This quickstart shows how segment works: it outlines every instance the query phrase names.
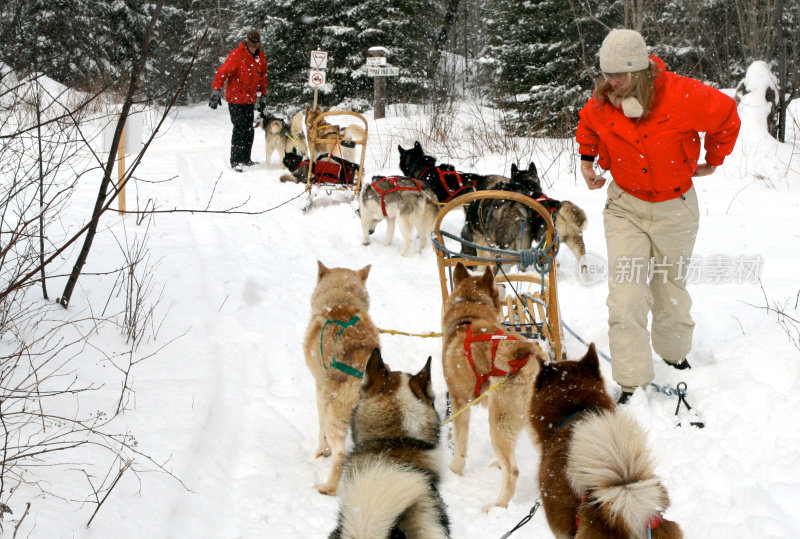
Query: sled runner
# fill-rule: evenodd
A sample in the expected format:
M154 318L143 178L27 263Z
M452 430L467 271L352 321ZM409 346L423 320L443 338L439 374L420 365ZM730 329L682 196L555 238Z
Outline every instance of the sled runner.
M321 190L330 196L335 190L344 192L346 200L352 202L360 191L363 174L368 127L366 119L355 111L328 111L318 115L308 127L308 139L312 166L308 167L306 182L308 198L304 211L310 207L316 195ZM343 125L347 118L354 118L358 121Z
M558 251L558 237L549 211L534 199L518 193L507 191L488 190L468 193L455 198L442 207L436 218L432 235L439 273L443 302L447 300L452 289L452 272L457 263L461 262L472 270L479 269L483 271L485 266L514 265L533 266L537 273L508 273L500 270L495 276L495 282L502 285L501 298L503 305L503 332L545 340L549 345L551 357L557 361L566 357L558 303L555 258ZM442 230L441 225L448 213L454 210L461 212L463 206L474 200L499 199L522 203L538 214L546 227L544 237L538 245L534 244L531 249L512 251L480 246L477 256L459 253L459 244L466 242L460 236Z

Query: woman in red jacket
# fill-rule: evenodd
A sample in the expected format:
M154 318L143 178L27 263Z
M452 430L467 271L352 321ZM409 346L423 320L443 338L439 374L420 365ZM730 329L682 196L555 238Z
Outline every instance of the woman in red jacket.
M735 100L699 81L667 72L662 59L648 55L645 40L634 30L616 29L608 34L600 48L600 65L603 77L581 111L576 137L581 157L581 173L590 189L600 189L606 181L595 168L595 158L600 169L609 170L613 179L608 188L607 201L603 213L609 265L609 334L613 378L623 389L618 403L625 404L637 387L645 387L655 376L650 345L665 362L676 369L691 368L686 357L691 348L694 323L690 315L691 299L686 289L686 275L698 229L699 213L693 178L711 174L733 150L740 126ZM700 162L700 132L705 132L705 162ZM652 313L652 328L648 331L648 313Z
M243 167L255 164L251 159L251 153L254 136L254 112L256 101L260 112L266 105L267 73L267 61L263 52L260 48L260 34L252 29L241 44L229 54L224 63L217 71L212 84L212 94L208 105L214 110L221 102L220 97L223 84L227 83L225 95L233 127L231 142L230 165L235 170L241 172Z

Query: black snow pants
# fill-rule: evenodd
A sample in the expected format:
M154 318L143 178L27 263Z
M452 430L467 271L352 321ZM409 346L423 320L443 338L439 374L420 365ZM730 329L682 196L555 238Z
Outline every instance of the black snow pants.
M231 140L231 146L230 163L233 168L238 164L245 164L251 162L251 153L254 136L254 104L233 104L229 103L228 106L233 129Z

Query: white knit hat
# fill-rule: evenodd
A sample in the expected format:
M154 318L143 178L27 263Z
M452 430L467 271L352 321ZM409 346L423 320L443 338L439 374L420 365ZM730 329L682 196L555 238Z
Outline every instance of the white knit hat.
M642 35L633 30L623 29L613 29L605 38L600 49L600 69L606 73L614 73L633 72L646 69L649 64L647 47Z

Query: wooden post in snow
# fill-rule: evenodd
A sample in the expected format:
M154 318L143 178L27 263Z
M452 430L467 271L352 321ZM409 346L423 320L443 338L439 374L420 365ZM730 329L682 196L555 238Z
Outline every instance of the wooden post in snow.
M385 109L387 81L385 76L374 76L374 119L381 119L385 117ZM374 65L385 65L389 53L387 49L383 47L376 46L368 49L366 53L368 58L384 58L381 62ZM367 65L370 66L370 60L367 60Z

